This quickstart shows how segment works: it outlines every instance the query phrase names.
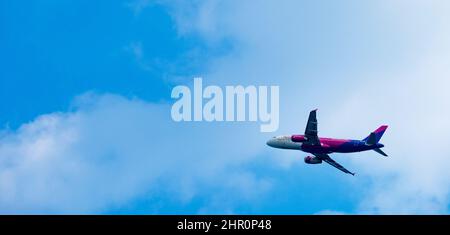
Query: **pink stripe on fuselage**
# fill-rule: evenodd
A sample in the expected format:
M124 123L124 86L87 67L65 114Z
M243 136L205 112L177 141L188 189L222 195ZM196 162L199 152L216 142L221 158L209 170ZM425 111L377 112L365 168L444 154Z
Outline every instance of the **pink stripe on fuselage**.
M347 142L351 141L352 140L344 139L325 138L319 138L321 143L325 146L327 147L336 148ZM304 136L305 135L293 135L292 134L291 139L293 142L303 142L306 140Z
M321 143L328 146L328 147L335 148L339 147L343 144L348 142L351 140L346 139L342 139L324 138L319 138Z
M305 135L292 135L291 138L292 141L295 142L304 142L306 140L304 136Z

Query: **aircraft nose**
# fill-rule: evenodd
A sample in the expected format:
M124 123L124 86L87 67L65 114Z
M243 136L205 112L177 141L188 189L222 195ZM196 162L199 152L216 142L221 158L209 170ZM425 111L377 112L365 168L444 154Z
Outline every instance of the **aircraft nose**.
M377 145L378 148L383 148L385 146L383 144L379 143Z
M266 144L271 147L274 147L275 143L275 139L271 139L267 141Z

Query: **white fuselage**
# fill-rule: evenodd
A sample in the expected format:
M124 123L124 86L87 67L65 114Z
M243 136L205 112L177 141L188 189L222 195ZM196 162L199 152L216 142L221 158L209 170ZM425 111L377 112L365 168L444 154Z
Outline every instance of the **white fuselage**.
M267 141L267 145L271 146L271 147L283 149L288 149L301 150L302 143L298 142L293 142L290 135L286 135L282 136L278 136L271 139Z

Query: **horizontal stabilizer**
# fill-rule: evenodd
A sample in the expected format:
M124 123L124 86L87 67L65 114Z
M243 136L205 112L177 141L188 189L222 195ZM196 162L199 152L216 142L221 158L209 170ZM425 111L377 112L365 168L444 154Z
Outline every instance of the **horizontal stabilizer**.
M372 150L374 150L374 151L386 157L389 156L381 150L382 149L376 148Z

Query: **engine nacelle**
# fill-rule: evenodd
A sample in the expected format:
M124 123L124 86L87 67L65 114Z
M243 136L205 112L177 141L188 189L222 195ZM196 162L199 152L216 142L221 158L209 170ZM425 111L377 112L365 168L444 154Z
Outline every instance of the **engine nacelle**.
M304 162L308 164L321 164L322 162L322 160L317 157L313 156L308 156L304 158Z

